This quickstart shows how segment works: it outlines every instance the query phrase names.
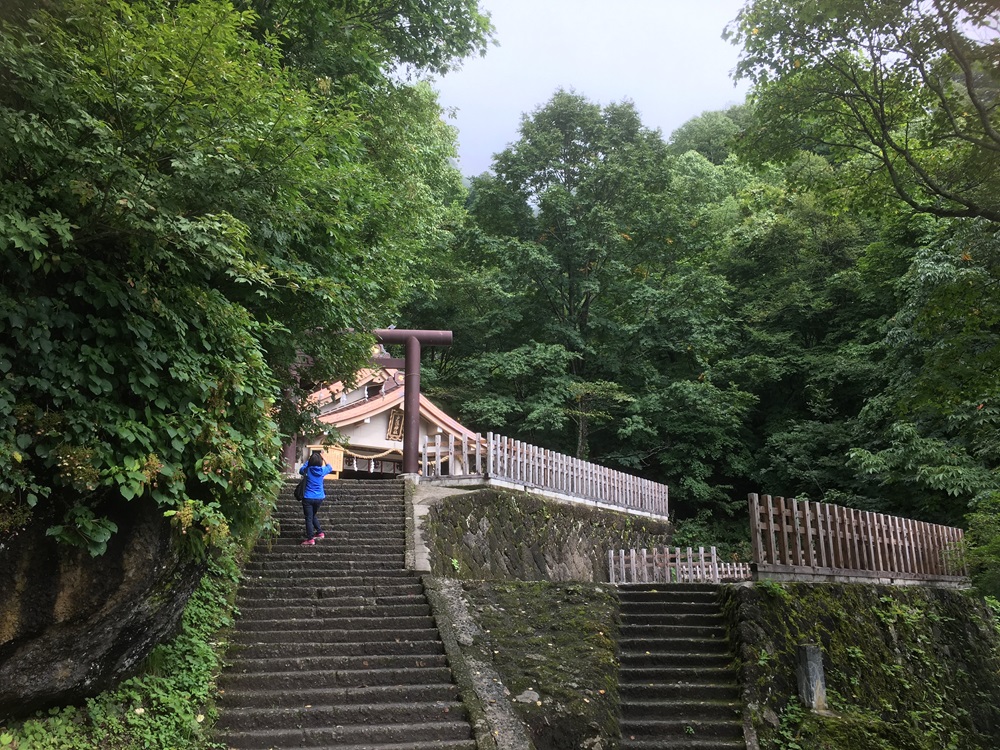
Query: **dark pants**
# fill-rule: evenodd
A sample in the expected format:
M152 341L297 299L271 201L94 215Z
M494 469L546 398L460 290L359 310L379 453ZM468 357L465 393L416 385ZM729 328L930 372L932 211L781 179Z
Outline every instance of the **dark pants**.
M317 535L322 532L317 516L317 514L324 499L303 499L303 506L306 529L306 535L307 539L312 539Z

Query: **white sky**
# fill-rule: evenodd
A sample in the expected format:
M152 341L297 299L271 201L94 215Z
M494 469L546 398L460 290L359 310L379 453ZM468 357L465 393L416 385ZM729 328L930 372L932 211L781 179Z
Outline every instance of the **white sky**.
M490 169L492 156L517 139L521 116L544 104L559 87L572 90L602 105L628 99L635 104L646 127L661 129L664 137L696 115L742 102L748 88L745 82L735 86L730 75L738 58L739 49L720 38L727 23L735 18L744 0L480 0L480 7L490 12L500 46L490 48L485 57L467 60L464 67L435 82L443 108L456 110L456 117L448 121L459 129L460 171L470 177Z

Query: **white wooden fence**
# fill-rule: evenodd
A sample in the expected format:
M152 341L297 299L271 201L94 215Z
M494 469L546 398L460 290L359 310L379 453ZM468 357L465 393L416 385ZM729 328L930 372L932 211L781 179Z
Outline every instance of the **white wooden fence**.
M705 547L699 547L696 553L690 546L684 550L680 548L659 547L651 549L609 550L608 555L609 582L614 584L659 583L716 583L732 581L750 580L752 575L749 563L720 562L714 545L706 552Z
M422 469L424 477L442 477L480 476L559 494L664 517L669 516L669 492L665 485L488 432L484 440L479 433L470 439L438 435L422 440Z

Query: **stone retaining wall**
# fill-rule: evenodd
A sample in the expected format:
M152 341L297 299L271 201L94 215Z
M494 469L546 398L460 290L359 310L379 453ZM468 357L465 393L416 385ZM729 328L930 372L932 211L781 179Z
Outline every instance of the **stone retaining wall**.
M427 540L430 554L429 567L432 575L487 580L531 580L608 582L607 549L648 547L670 543L671 526L664 522L586 506L566 504L521 492L492 488L445 497L430 508L423 522L422 537Z

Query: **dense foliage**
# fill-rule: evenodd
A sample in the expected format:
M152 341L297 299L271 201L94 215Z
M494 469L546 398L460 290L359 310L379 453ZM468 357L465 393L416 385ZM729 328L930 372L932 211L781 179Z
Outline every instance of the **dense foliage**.
M849 0L795 4L759 0L748 2L728 32L745 48L738 71L756 84L745 106L700 115L667 139L643 126L629 102L601 106L563 90L522 119L519 139L495 157L492 172L474 180L467 221L437 265L448 270L435 295L408 307L413 324L455 326L457 346L436 356L427 381L468 423L644 474L671 484L672 506L706 542L720 541L726 516L738 521L746 491L806 497L957 525L976 512L979 567L993 566L990 537L1000 487L997 374L1000 369L1000 217L996 213L1000 78L996 62L999 15L992 3L866 3Z
M484 45L490 27L473 2L414 3L391 18L422 33L408 38L371 2L362 18L315 3L273 2L242 12L222 0L60 0L18 3L0 27L0 329L0 534L13 532L34 514L49 521L50 533L99 555L114 528L101 511L110 504L151 496L174 521L193 550L258 523L275 475L279 439L300 427L299 398L317 383L345 376L367 357L370 339L337 332L384 326L410 288L408 272L423 248L440 243L440 226L460 185L447 159L454 153L453 132L442 122L434 94L426 84L404 84L387 73L397 61L440 69ZM350 75L318 51L323 49L365 68Z

